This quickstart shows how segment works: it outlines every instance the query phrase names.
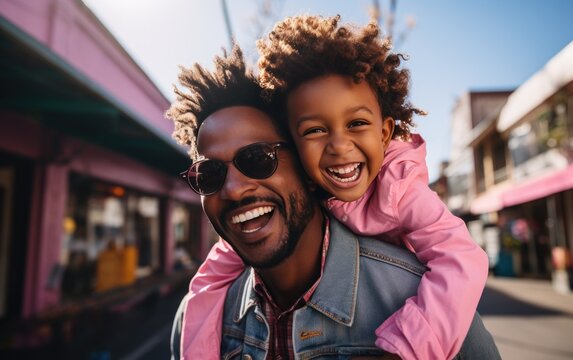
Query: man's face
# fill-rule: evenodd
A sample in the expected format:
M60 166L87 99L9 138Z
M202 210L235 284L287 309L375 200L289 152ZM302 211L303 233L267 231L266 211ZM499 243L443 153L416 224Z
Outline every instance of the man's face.
M199 154L210 159L216 159L227 162L227 173L223 188L214 194L202 197L203 208L217 232L231 244L247 265L257 268L267 268L276 266L293 252L300 236L311 218L315 207L304 182L292 151L281 148L277 151L278 159L278 168L270 178L260 180L249 178L238 170L232 162L237 150L247 145L260 142L275 143L283 141L267 115L255 108L242 106L223 108L209 116L201 125L198 133L197 144Z

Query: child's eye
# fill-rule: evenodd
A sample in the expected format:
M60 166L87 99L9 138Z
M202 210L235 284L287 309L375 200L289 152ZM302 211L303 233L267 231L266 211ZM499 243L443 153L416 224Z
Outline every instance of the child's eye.
M321 128L309 128L311 129L304 130L302 134L304 136L315 134L325 133L325 130Z
M360 126L364 126L369 124L366 120L358 119L359 120L354 120L349 123L348 127L351 128Z

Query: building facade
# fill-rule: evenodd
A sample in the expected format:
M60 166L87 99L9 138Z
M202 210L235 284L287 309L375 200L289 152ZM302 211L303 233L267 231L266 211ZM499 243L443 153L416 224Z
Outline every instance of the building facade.
M176 175L190 163L186 152L171 139L172 123L163 117L169 101L85 5L80 0L38 0L33 2L0 0L0 45L2 49L0 70L0 326L56 313L58 309L84 306L86 300L117 289L139 286L147 282L168 283L175 278L188 283L190 270L182 273L177 269L191 269L191 260L203 260L212 237L211 229L200 208L200 200Z
M571 256L573 247L573 81L573 42L547 63L541 70L512 92L470 92L460 99L454 111L452 136L459 144L455 154L461 154L447 170L449 183L456 186L449 187L448 203L452 209L469 217L468 227L478 242L482 244L488 253L495 272L500 275L534 277L552 279L556 289L561 292L569 292L573 285ZM465 176L463 181L458 180L461 175Z

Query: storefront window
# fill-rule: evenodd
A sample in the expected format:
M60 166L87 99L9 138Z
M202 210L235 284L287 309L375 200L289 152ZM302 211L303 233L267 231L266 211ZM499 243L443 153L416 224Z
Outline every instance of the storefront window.
M190 269L198 265L200 254L200 243L201 209L199 206L180 203L176 203L172 215L172 223L175 241L174 260L173 265L176 270L183 269Z
M74 173L70 177L67 212L64 222L64 240L62 244L60 262L64 268L64 276L62 286L63 298L74 298L131 284L139 278L152 274L160 265L159 198L120 186L103 182Z
M533 121L519 126L510 132L508 145L514 165L518 166L524 163L530 159L550 149L567 147L569 136L567 122L566 105L561 102L541 112Z

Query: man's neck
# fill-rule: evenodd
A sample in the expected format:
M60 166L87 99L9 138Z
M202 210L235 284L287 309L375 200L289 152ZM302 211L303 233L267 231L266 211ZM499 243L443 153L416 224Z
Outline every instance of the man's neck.
M322 249L325 229L323 212L317 207L312 218L303 232L293 253L279 265L271 269L257 270L257 271L274 301L283 310L287 309L291 306L310 289L320 276L322 257Z

